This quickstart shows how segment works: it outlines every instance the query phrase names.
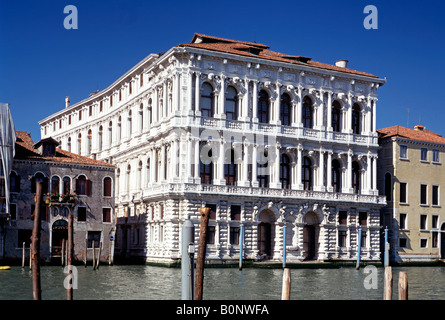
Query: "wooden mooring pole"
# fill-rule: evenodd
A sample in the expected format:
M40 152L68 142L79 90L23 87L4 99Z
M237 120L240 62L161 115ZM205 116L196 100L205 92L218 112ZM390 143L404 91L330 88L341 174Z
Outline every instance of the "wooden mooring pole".
M61 262L62 268L65 264L65 239L62 239L61 255Z
M209 215L212 208L204 207L200 209L200 213L201 217L200 224L200 232L198 248L198 253L196 263L195 288L194 296L194 300L202 300L203 292L204 267L205 260L207 239L206 240L207 234L207 230Z
M39 262L40 254L40 235L41 223L40 214L42 199L42 181L36 181L35 211L33 215L34 223L31 240L32 240L32 253L29 260L32 260L32 271L33 293L33 300L41 300L41 292L40 269L40 260Z
M22 270L25 266L25 242L23 242L22 247Z
M291 282L291 276L290 269L288 268L284 268L283 276L282 295L282 300L290 300Z
M101 252L102 243L100 240L99 244L98 253L97 260L96 269L99 269L100 260Z
M408 282L407 273L405 272L399 272L398 291L399 300L408 300Z
M384 289L384 300L391 300L392 298L393 276L392 278L392 269L390 266L386 266L388 267L385 267Z
M73 229L73 214L71 213L69 214L68 215L68 228L67 253L67 259L66 264L68 268L68 276L70 280L70 285L68 285L67 290L67 300L73 300L73 282L75 281L73 278L72 270L73 266L73 251L74 246Z

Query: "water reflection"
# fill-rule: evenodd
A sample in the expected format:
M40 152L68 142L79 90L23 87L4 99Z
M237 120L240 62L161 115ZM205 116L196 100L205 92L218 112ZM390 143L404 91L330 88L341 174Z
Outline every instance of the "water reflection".
M119 266L100 266L99 270L81 266L77 267L78 275L78 289L74 291L74 299L83 300L149 299L147 300L181 299L181 270L177 268L166 268L147 266ZM369 274L365 273L363 268L356 270L352 268L341 268L337 269L291 269L291 298L296 300L311 299L321 300L338 299L342 300L357 299L381 300L383 295L383 268L377 268L377 289L366 289L364 285L365 279ZM279 269L261 269L245 268L241 271L235 268L205 268L203 299L208 300L277 300L281 298L282 277L283 271ZM441 267L409 267L401 268L393 267L393 299L397 299L398 271L407 271L409 286L409 299L445 299L445 289L442 285L445 281L445 269ZM32 298L32 276L28 268L14 267L7 271L0 271L0 299L24 300ZM66 299L66 291L63 285L66 275L61 267L41 267L42 299Z

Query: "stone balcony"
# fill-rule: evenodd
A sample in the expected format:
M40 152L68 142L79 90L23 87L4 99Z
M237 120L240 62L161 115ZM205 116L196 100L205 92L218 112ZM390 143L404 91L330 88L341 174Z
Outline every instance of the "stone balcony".
M246 197L252 197L256 199L263 198L275 198L285 200L283 201L299 199L304 200L338 202L352 202L356 203L382 206L386 205L386 200L385 196L376 195L374 190L369 194L342 193L307 190L282 189L239 186L219 185L195 184L191 183L175 183L163 182L165 183L154 184L146 188L142 191L130 192L131 195L125 194L119 194L115 202L126 203L137 200L143 200L158 196L169 196L189 194L206 195L212 195Z

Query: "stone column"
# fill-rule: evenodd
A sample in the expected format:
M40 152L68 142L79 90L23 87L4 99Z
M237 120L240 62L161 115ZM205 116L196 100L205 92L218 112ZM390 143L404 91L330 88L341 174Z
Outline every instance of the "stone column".
M201 73L200 72L196 72L195 85L195 113L196 115L199 110L199 113L197 114L200 114L200 78Z
M303 189L302 178L302 156L303 147L300 143L297 148L297 188L298 190L302 190Z
M328 131L332 131L332 92L330 91L328 91L327 110L327 129ZM329 185L328 186L329 188Z
M258 145L257 144L253 144L252 147L252 187L258 187L257 174L257 149Z

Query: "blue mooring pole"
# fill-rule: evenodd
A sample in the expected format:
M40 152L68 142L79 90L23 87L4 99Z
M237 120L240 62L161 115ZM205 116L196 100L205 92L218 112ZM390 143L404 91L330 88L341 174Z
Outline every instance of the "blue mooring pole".
M286 268L286 234L287 228L286 224L284 224L283 229L283 268Z
M388 236L388 230L389 229L385 228L385 234L384 239L385 237L384 244L385 244L384 251L384 267L389 266L389 253Z
M360 227L359 226L358 235L358 243L357 256L356 269L358 270L360 266L361 247L362 228Z
M242 270L243 256L243 251L244 233L244 226L242 223L240 226L240 248L239 265L239 270Z
M193 300L194 296L194 250L195 252L194 243L194 226L190 219L186 219L182 227L182 242L181 246L182 250L181 262L182 278L182 300Z

